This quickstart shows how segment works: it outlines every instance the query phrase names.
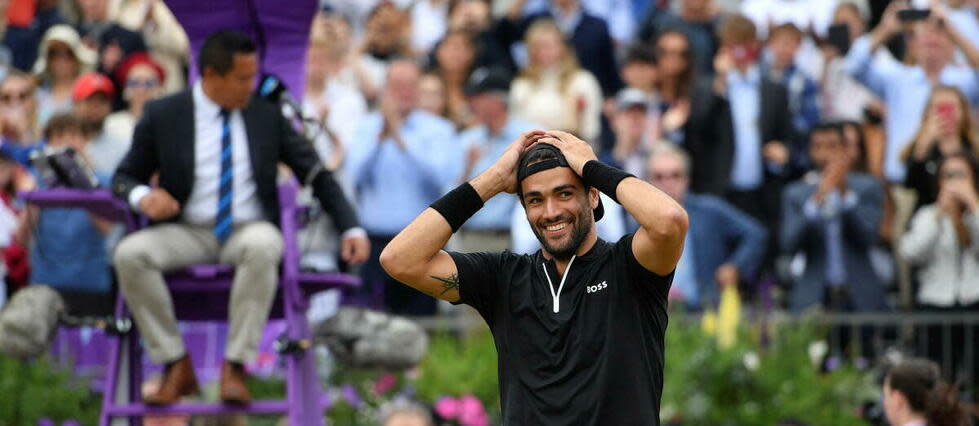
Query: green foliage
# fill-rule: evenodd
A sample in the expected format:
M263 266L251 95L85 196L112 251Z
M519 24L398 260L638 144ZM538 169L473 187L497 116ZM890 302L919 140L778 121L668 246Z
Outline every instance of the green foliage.
M420 399L429 403L434 403L442 396L451 396L456 397L469 394L477 397L491 414L499 411L499 392L497 370L497 354L493 339L489 332L485 331L460 339L445 335L436 335L431 339L426 357L420 368L418 378L414 382Z
M70 371L54 364L46 358L28 362L0 356L0 426L11 426L34 425L42 418L48 418L57 422L74 419L85 425L97 424L101 401L100 397L89 390L87 379L74 377Z
M691 425L718 425L777 424L781 421L792 419L820 425L861 425L866 423L854 416L856 405L869 398L873 398L877 391L872 375L847 366L828 373L820 373L810 360L809 345L819 340L822 334L814 327L801 323L787 324L773 331L769 345L762 349L757 332L742 328L739 332L739 338L733 347L726 349L719 348L715 338L705 335L698 326L689 322L671 321L666 338L665 386L661 406L661 415L665 421Z
M742 327L735 345L726 349L719 348L715 338L705 335L697 325L677 316L671 319L666 338L666 361L661 413L666 422L687 425L771 425L787 419L796 419L815 425L863 425L854 415L854 408L862 401L875 398L878 391L870 374L845 366L829 373L821 373L810 361L809 346L824 336L823 331L803 322L786 323L772 330L770 340L763 349L757 328ZM333 403L326 415L331 425L375 424L379 407L399 396L409 396L431 405L444 396L474 395L482 401L492 419L500 419L496 348L488 331L462 338L443 334L432 336L427 357L418 368L404 373L373 370L339 369L326 387ZM44 359L29 363L0 357L0 426L34 426L44 416L57 421L75 419L86 425L96 423L100 402L99 397L88 390L88 380L76 376ZM279 379L263 380L251 379L248 385L257 399L284 397L284 383ZM279 417L272 416L256 421L256 425L272 425Z

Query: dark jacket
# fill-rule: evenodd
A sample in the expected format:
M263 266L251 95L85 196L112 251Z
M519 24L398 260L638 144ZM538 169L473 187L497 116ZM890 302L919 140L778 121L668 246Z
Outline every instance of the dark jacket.
M148 103L140 120L135 127L131 148L116 171L112 181L112 191L127 201L131 190L140 185L147 185L152 175L159 171L159 186L167 191L183 206L188 199L194 186L195 142L194 102L191 90L186 90ZM258 197L266 217L278 224L279 212L277 187L278 163L282 162L290 167L300 182L306 182L308 173L318 169L312 185L314 195L329 214L340 232L358 226L355 212L330 172L318 166L320 159L309 142L297 134L275 106L256 95L242 112L248 140L250 159Z
M878 181L871 176L859 173L850 173L847 177L847 187L855 196L857 204L841 210L842 261L846 274L846 287L849 297L848 304L856 311L872 311L884 309L884 288L871 263L870 250L877 242L883 208L883 189ZM783 214L780 237L781 250L786 256L802 252L806 257L806 266L803 273L792 286L789 303L792 311L797 312L824 301L826 286L827 251L825 234L828 222L821 217L808 217L804 211L804 205L816 190L818 183L801 180L786 187L783 199Z
M691 96L691 115L684 127L684 146L691 158L691 192L708 193L722 196L728 192L735 149L734 125L729 102L724 96L714 93L711 78L702 78L695 82ZM760 87L759 131L762 147L767 141L777 140L787 144L790 152L802 152L792 145L792 133L788 107L788 95L784 87L763 77ZM765 211L778 212L778 195L785 180L801 173L790 166L778 173L765 169L763 191L773 197L766 197Z

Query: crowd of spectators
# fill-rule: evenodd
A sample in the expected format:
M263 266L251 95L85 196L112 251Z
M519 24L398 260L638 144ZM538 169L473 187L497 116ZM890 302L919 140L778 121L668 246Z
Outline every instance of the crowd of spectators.
M932 245L945 239L920 237L920 217L938 198L943 160L955 156L971 161L977 131L972 125L979 99L977 6L972 1L918 2L913 7L930 9L926 18L902 19L905 3L855 0L800 2L770 0L595 1L563 0L543 1L422 0L357 2L327 1L313 24L310 58L327 58L310 66L309 93L328 105L342 101L355 105L339 126L332 118L340 109L306 104L337 136L321 144L347 156L333 163L344 177L377 252L410 219L447 189L482 172L518 132L534 127L568 130L588 141L603 160L650 181L683 202L693 218L672 294L676 304L694 311L716 306L719 286L736 285L751 299L762 282L776 282L781 306L798 313L815 306L844 311L885 311L930 305L965 310L979 301L965 277L950 292L934 291L936 269L959 267L970 259L937 255ZM452 241L458 249L534 251L537 243L525 227L518 196L492 200ZM952 228L962 236L946 240L966 252L971 244L973 209L963 183L944 198ZM391 296L390 279L370 265L363 270L368 294L383 287L386 307L402 313L434 313L436 308L407 302L412 292ZM634 230L636 224L616 211L598 224L604 239ZM928 226L937 236L942 226Z
M372 243L372 258L357 272L365 279L359 301L400 314L429 315L439 310L433 299L393 282L376 259L387 242L442 193L484 171L519 133L534 128L569 130L590 143L600 158L656 185L686 206L692 220L670 298L681 308L697 311L715 306L722 286L738 286L744 298L754 297L760 282L776 282L781 306L798 313L815 306L844 311L888 311L897 309L974 310L979 302L979 193L977 116L979 101L979 3L974 0L914 1L912 7L930 10L924 18L900 12L911 4L875 0L606 0L323 0L311 24L302 108L320 129L312 138L325 166L334 171L353 200ZM45 186L33 173L31 153L45 147L70 146L80 152L101 179L109 179L128 148L134 126L150 99L188 88L189 39L162 0L0 0L0 139L0 237L7 294L28 283L45 283L73 292L106 292L109 256L92 256L69 272L64 261L71 254L113 244L112 226L71 211L33 211L16 198L17 191ZM460 250L537 249L517 196L499 196L468 222L451 243ZM346 267L336 261L336 234L323 214L303 233L304 267L321 271ZM614 240L638 225L613 207L599 224L601 237ZM81 283L58 280L83 277Z

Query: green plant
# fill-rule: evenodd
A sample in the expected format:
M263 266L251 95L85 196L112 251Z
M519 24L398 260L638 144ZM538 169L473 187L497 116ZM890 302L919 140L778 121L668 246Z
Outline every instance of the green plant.
M74 419L84 425L96 424L102 399L89 389L89 379L75 376L69 370L54 364L46 358L30 361L26 361L0 356L0 426L36 425L41 418L48 418L57 422Z
M774 329L769 344L762 348L757 330L741 327L733 347L721 349L713 337L705 335L694 323L672 320L666 338L665 382L660 413L664 421L693 425L722 425L775 424L788 419L797 419L811 424L858 425L866 424L855 416L855 407L868 398L872 398L877 390L871 374L846 366L823 374L814 366L809 354L810 344L821 341L822 331L806 323L787 323Z
M425 359L420 367L418 376L414 383L419 398L427 403L434 404L441 396L452 396L457 397L470 394L478 398L490 413L492 417L498 417L499 407L499 392L497 370L497 352L492 336L486 331L459 339L446 335L437 335L432 337Z

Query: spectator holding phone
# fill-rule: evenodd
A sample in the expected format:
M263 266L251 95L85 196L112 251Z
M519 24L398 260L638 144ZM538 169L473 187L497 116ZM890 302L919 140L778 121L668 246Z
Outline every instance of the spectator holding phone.
M915 118L921 116L926 107L925 99L934 86L943 84L958 88L973 106L979 104L979 80L977 72L979 65L979 50L965 39L954 26L948 25L944 7L936 2L928 15L914 11L901 13L902 2L893 2L886 9L880 24L869 34L858 39L851 48L846 59L848 72L883 98L888 111L885 123L887 146L885 154L885 176L892 182L904 181L906 170L900 159L899 153L912 136L916 126ZM907 39L910 65L894 60L874 60L874 52L885 42L902 31L906 24L910 28ZM953 64L955 46L963 51L972 67Z
M38 209L31 206L28 210L28 220L20 226L27 227L21 233L25 242L30 241L31 283L48 285L59 291L69 306L69 311L78 314L104 314L110 312L112 299L109 295L112 279L110 272L105 237L112 224L79 208L50 208ZM84 120L70 113L60 113L51 117L45 128L44 134L49 148L69 148L74 150L85 163L91 161L86 154L87 142L84 133ZM97 173L100 181L106 184L110 176Z
M824 57L824 66L820 77L821 97L821 111L826 121L862 121L866 118L868 109L879 118L879 112L882 105L879 97L856 80L847 72L845 56L851 47L866 31L867 12L863 10L853 1L844 1L837 6L832 16L832 24L829 28L826 42L820 46ZM888 49L878 49L874 55L873 61L882 60L893 60ZM875 58L882 55L882 59Z
M902 236L899 253L911 264L917 266L916 278L920 285L915 299L918 310L946 312L975 312L979 307L979 194L979 183L976 163L973 157L960 153L945 157L940 164L937 183L939 189L937 201L921 208L912 219L910 230ZM960 366L965 362L966 342L964 333L973 333L973 340L979 335L973 327L966 331L960 326L951 327L951 347L956 349L953 353L953 364ZM926 336L936 336L928 340L928 356L934 359L942 354L943 338L940 326L929 326ZM973 351L972 365L979 361Z
M934 203L938 196L938 166L946 156L962 153L973 155L979 153L979 141L969 113L968 102L959 90L950 86L935 86L928 100L921 124L914 137L902 150L901 157L907 169L904 185L914 190L917 194L916 210L925 205Z

